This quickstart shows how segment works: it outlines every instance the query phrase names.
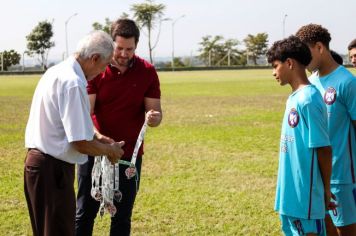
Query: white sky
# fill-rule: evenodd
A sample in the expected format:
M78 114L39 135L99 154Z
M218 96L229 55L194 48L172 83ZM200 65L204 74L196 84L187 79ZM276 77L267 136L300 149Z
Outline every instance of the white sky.
M220 0L216 1L208 0L158 0L154 2L166 5L165 17L176 19L182 15L186 16L177 21L174 28L175 34L175 56L188 56L197 54L202 37L208 35L222 35L225 39L234 38L241 41L249 34L254 34L265 32L269 34L269 44L283 37L283 18L287 14L285 21L285 36L295 33L300 26L310 23L321 24L329 30L332 36L331 48L343 54L347 52L346 48L349 42L356 37L355 17L356 13L356 0ZM39 22L45 20L53 21L55 47L50 50L50 59L61 59L65 49L65 21L75 13L79 13L68 22L68 45L70 54L74 51L77 43L84 35L92 30L92 22L104 23L106 16L112 20L118 18L124 11L132 16L130 8L133 3L140 3L144 1L115 0L2 0L0 18L2 32L0 39L0 51L14 49L20 53L26 50L26 37ZM172 21L162 22L162 30L159 43L154 52L154 57L170 57L172 52ZM148 58L147 36L142 33L136 54Z

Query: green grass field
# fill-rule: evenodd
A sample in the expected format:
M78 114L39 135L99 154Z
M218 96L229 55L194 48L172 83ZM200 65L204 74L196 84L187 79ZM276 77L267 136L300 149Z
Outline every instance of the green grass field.
M283 114L285 101L290 90L288 86L281 88L271 75L272 70L238 70L232 71L161 72L162 105L164 112L164 120L159 128L148 128L145 144L146 150L144 159L140 189L134 209L132 231L133 235L281 235L278 215L273 210L275 185L277 168L280 125ZM23 192L23 165L26 152L24 145L24 132L33 92L39 76L2 76L0 80L0 181L1 185L0 198L0 235L31 235L32 233ZM95 226L94 235L108 235L110 218L106 215L102 218L98 217Z

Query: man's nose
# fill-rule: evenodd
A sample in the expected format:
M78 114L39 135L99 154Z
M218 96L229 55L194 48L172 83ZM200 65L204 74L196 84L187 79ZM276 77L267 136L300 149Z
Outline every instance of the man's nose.
M121 56L127 56L128 54L126 50L122 50L120 53Z

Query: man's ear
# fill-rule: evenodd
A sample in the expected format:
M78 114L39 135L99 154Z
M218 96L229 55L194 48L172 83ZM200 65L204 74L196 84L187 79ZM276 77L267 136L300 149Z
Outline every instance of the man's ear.
M291 58L287 58L286 61L287 64L289 69L293 69L294 67L294 62Z
M98 54L93 54L90 59L91 59L91 60L94 64L98 62L100 59L100 55Z
M323 44L324 43L318 42L316 42L315 45L316 48L320 54L322 54L326 48L325 47Z

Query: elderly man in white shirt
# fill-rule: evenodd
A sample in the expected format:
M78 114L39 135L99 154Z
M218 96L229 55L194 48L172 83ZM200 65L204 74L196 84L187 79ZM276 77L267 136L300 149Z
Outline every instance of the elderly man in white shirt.
M49 69L41 78L34 93L25 136L25 145L28 150L25 163L24 178L25 194L34 235L74 235L75 215L74 168L74 164L81 164L87 161L87 156L106 155L112 163L119 160L123 153L123 142L115 142L108 137L95 133L90 115L90 105L86 89L87 82L104 70L111 60L114 48L114 43L109 35L101 31L94 31L80 41L74 56Z

